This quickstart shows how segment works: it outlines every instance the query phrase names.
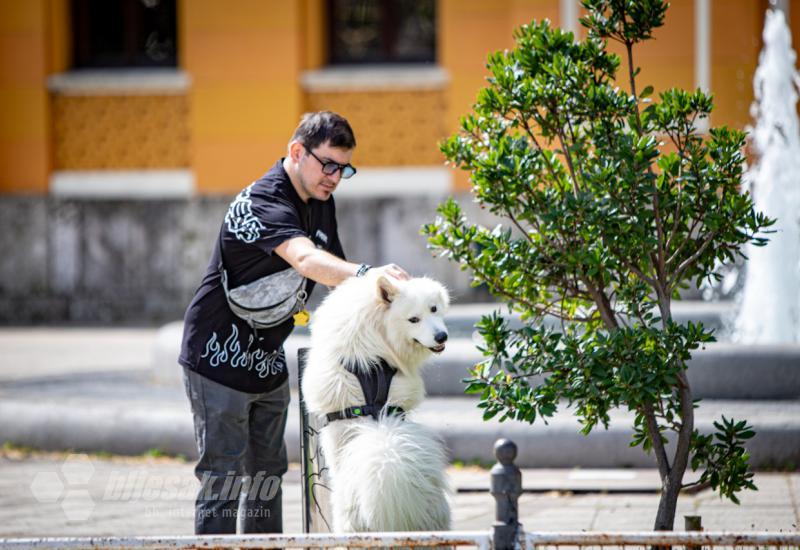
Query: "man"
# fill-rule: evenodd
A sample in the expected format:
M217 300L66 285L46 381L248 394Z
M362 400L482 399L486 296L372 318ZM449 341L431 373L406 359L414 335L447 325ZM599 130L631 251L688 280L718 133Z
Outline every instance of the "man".
M205 276L186 312L182 348L179 361L184 368L186 390L192 407L199 460L195 472L202 485L196 501L195 533L236 533L237 518L242 515L244 532L282 532L281 479L287 468L287 455L283 438L289 400L288 371L282 345L296 324L292 317L271 328L256 328L232 312L222 285L221 268L225 271L229 290L291 267L308 279L306 290L309 295L316 282L334 287L347 278L364 274L370 265L346 262L338 236L333 193L342 179L352 177L357 170L350 164L356 143L351 127L344 118L332 112L318 112L305 115L288 144L288 155L237 196L228 210ZM407 272L392 264L377 268L396 278L408 278ZM244 475L251 479L246 500L239 506Z

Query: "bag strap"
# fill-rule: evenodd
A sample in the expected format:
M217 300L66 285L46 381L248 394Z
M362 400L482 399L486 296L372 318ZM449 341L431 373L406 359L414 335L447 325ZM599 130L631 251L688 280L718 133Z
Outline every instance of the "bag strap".
M227 283L228 279L227 273L224 266L223 254L222 241L224 229L224 225L220 229L219 235L217 241L218 254L219 254L218 270L220 273L222 286L227 299L230 300L228 285Z

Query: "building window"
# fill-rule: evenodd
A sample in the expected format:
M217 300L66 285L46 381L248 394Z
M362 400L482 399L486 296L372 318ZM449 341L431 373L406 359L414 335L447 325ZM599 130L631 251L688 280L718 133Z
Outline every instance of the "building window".
M73 64L75 68L144 67L175 67L177 63L176 0L72 0Z
M329 64L386 63L433 63L436 57L436 19L435 0L328 0L329 39Z

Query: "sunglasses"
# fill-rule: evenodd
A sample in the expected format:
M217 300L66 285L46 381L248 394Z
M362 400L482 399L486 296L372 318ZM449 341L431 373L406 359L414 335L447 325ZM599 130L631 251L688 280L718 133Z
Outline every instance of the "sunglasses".
M357 173L357 169L348 163L343 165L332 161L324 161L316 155L307 147L303 143L303 146L309 154L317 160L322 166L322 172L327 175L332 176L338 171L341 171L341 177L344 179L348 179Z

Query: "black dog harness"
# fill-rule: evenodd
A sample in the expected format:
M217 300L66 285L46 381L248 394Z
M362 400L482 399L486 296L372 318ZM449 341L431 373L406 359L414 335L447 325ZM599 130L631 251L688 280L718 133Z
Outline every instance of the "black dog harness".
M381 358L379 363L365 373L363 369L357 368L356 364L346 363L344 366L347 371L356 376L364 394L366 403L362 405L353 406L343 410L326 414L329 422L339 420L372 416L376 421L383 410L388 415L402 415L406 412L400 407L394 406L386 406L391 382L397 370Z

